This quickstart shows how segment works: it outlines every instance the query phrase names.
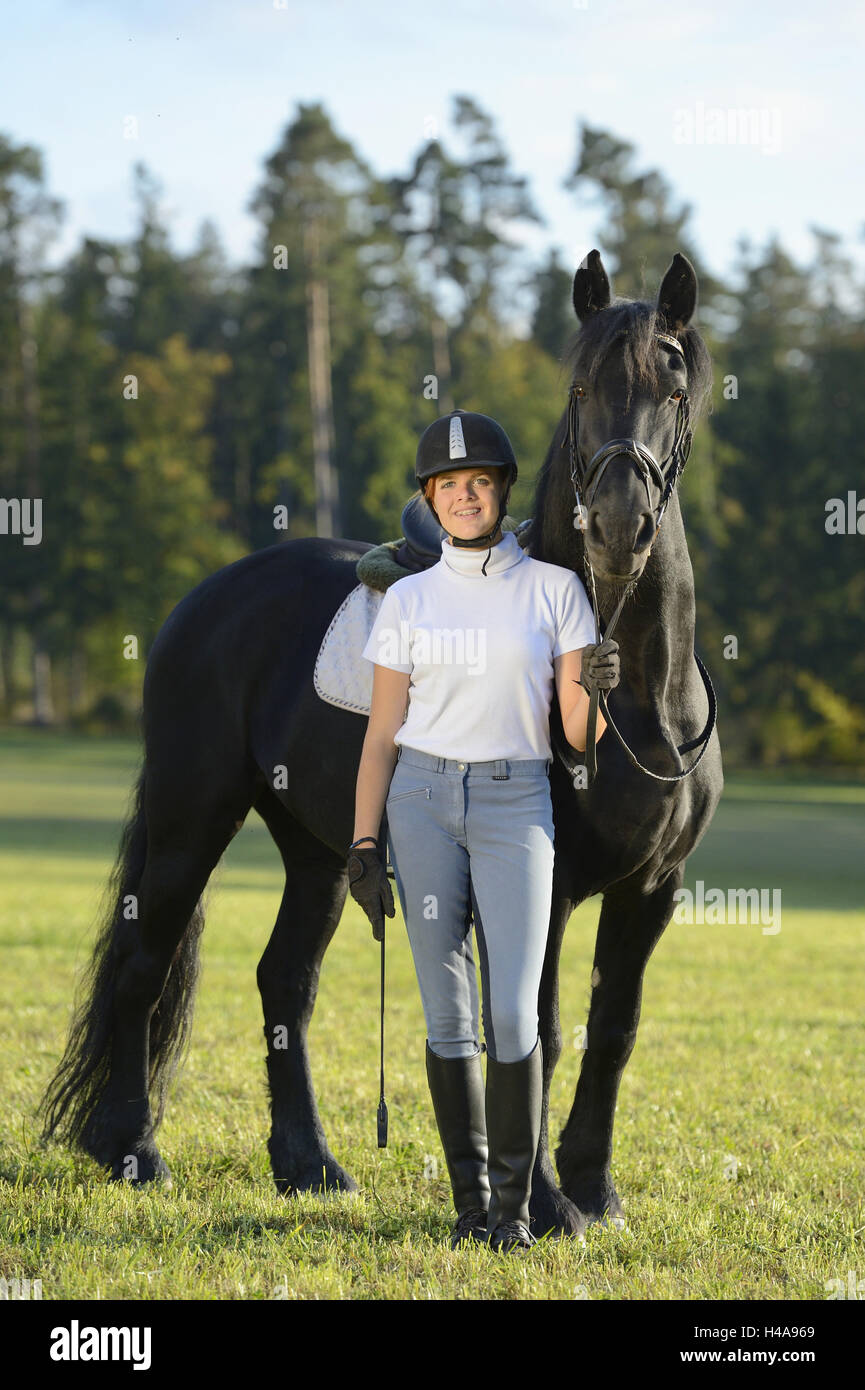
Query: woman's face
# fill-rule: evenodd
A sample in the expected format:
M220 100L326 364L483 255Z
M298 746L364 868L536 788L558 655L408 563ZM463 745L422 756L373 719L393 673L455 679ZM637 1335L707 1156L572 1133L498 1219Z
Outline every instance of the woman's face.
M495 467L488 470L464 468L436 475L434 479L435 486L432 501L440 521L445 530L461 539L469 539L487 533L496 521L504 478L502 469Z

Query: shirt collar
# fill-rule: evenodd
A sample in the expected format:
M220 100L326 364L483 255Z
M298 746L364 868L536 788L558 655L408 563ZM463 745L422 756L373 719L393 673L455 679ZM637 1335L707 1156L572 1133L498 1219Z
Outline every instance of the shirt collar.
M505 532L501 540L493 546L467 547L452 546L446 537L441 540L442 559L447 569L453 572L474 577L487 578L510 568L524 559L524 553L513 532ZM489 552L489 559L486 564L486 574L481 573Z

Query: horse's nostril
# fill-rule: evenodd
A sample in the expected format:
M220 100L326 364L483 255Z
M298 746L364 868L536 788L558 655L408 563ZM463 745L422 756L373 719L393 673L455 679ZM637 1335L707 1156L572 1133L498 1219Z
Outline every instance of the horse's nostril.
M625 551L630 550L635 556L639 556L651 546L656 530L653 513L643 511L635 524L626 517L613 526L612 533L605 533L603 517L601 509L594 509L590 512L585 535L593 548L599 551L609 549L611 545Z
M588 522L587 535L593 546L599 549L606 549L606 544L600 512L595 510L590 513Z
M653 513L643 512L636 535L634 545L634 553L639 554L650 548L656 531Z

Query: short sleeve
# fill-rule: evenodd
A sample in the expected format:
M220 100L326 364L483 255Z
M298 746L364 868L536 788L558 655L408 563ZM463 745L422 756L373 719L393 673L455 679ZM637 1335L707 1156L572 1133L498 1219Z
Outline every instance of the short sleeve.
M409 647L409 626L403 615L399 599L395 592L395 585L391 585L385 593L366 643L361 654L364 659L387 668L404 673L410 673L413 668Z
M571 574L561 596L556 638L553 649L553 656L556 657L567 652L581 649L595 642L595 624L593 612L584 588L576 574Z

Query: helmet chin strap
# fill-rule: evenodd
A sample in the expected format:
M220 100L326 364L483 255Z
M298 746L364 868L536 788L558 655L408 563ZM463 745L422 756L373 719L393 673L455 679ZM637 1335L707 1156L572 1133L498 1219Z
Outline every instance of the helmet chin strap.
M506 504L503 499L500 503L498 517L491 530L486 533L473 538L467 539L460 538L448 532L452 545L468 548L483 548L484 544L488 546L487 554L481 572L486 578L486 567L491 555L493 537L499 528L502 519L505 513Z

